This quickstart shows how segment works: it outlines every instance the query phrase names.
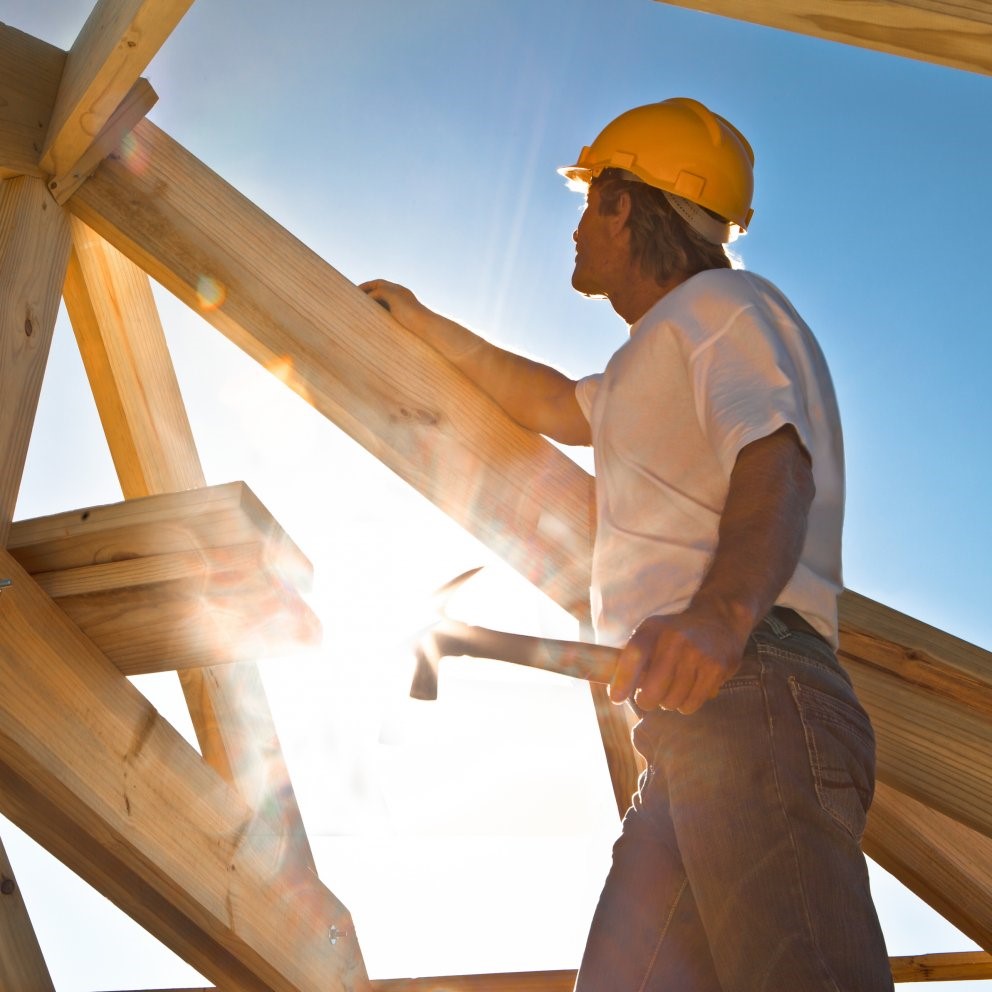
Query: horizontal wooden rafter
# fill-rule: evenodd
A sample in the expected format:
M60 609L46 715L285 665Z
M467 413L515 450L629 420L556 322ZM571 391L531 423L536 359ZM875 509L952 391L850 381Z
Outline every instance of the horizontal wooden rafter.
M746 21L828 40L986 74L992 73L992 10L986 0L859 0L855 3L835 0L672 0L660 0L668 4Z
M313 568L243 483L233 484L140 499L19 522L13 526L9 549L51 598L125 675L223 664L274 655L319 642L320 622L298 595L308 587Z
M0 552L0 571L14 582L0 594L0 677L6 689L0 696L0 808L9 818L219 987L251 992L366 992L368 985L349 913L312 873L286 862L283 833L248 807L234 789L221 779L31 580L7 551Z
M889 958L895 983L939 981L972 981L992 979L992 955L982 951L967 951L924 954Z

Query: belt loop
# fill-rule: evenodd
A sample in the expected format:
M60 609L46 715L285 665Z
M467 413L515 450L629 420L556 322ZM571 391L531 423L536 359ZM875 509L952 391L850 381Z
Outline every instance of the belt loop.
M762 622L767 625L778 638L783 638L790 632L790 628L776 615L776 607L773 607L771 611L766 615Z

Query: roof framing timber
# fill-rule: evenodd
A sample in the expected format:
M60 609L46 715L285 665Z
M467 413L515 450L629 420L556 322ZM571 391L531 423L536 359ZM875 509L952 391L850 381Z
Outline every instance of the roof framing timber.
M204 486L204 476L148 276L75 217L71 221L72 246L64 286L65 302L125 499Z
M23 175L45 178L45 174L39 166L38 161L65 63L66 53L59 48L0 23L0 179Z
M132 171L123 157L109 158L67 203L66 207L192 306L200 306L195 287L206 277L220 288L219 304L203 315L263 364L291 365L291 385L320 410L577 616L585 615L590 555L591 478L545 441L517 428L489 399L316 256L147 120L135 129L142 169ZM845 594L841 602L842 650L869 698L865 700L878 729L880 777L984 833L992 833L989 708L990 686L958 674L963 651L988 664L988 653L933 630L925 652L918 645L923 625L853 594ZM920 671L928 672L930 692L920 692ZM936 690L953 682L965 695ZM912 717L901 709L910 700Z
M54 601L125 675L218 665L281 654L319 641L320 623L298 593L309 589L312 566L244 483L230 484L138 499L17 522L12 525L7 549Z
M0 989L11 990L30 990L34 992L56 992L14 873L2 843L0 843L0 939Z
M98 0L67 56L39 161L42 172L56 176L66 175L85 154L136 82L143 71L191 5L194 0Z
M73 247L67 272L64 297L126 500L204 487L205 479L147 275L78 219L71 219ZM244 661L236 665L218 665L208 670L182 668L179 678L203 756L253 804L279 809L296 859L313 869L314 860L261 680L254 664ZM184 619L184 606L179 602L177 620Z
M288 371L288 385L393 470L507 559L555 600L580 617L588 614L591 478L550 443L513 423L492 401L337 272L161 130L145 119L132 131L132 151L106 160L66 203L68 209L267 368Z
M840 3L835 0L674 0L660 0L671 5L711 13L820 38L985 74L992 74L992 9L986 0L862 0Z
M486 397L257 208L146 120L134 128L143 169L133 171L120 151L81 186L84 175L155 98L137 76L193 0L100 0L69 55L0 24L0 177L26 176L0 189L0 229L17 230L8 205L52 174L83 238L106 238L268 368L291 368L290 385L398 474L484 541L578 618L587 619L592 480L555 448L514 425ZM2 550L0 564L16 581L0 600L9 635L0 645L0 673L23 689L23 699L0 699L0 791L7 814L225 989L368 988L421 988L421 981L368 985L355 941L340 941L329 965L315 917L353 935L345 909L293 858L293 883L309 903L306 914L288 902L287 879L272 868L282 855L272 831L131 691L129 684ZM922 648L916 622L847 592L842 600L842 652L879 730L879 798L870 820L865 847L942 913L989 948L992 875L992 772L989 767L990 655L935 630ZM777 0L688 2L675 4L986 73L992 72L992 12L980 0L871 0L839 6L829 0ZM233 704L242 687L201 681L185 685L205 756L231 780L245 782L230 758L252 733ZM544 992L570 987L569 972L517 976L462 976L446 985L475 992L530 988ZM195 866L165 827L178 809L200 831ZM64 255L53 233L45 266L45 306ZM17 436L0 449L4 469L24 462ZM170 470L200 472L188 456L158 452ZM33 366L17 379L32 412ZM0 490L0 524L9 525L11 495ZM615 783L630 776L629 760L611 762ZM17 301L0 260L0 296ZM954 961L974 978L987 960ZM56 717L66 729L55 742L43 733ZM18 248L13 256L23 281L29 252ZM12 338L4 320L1 357L7 362ZM249 904L261 887L268 906L256 913ZM238 666L251 693L258 672ZM289 930L271 928L272 907ZM80 698L65 698L70 683Z
M0 596L4 636L0 643L0 678L7 689L0 697L0 807L12 820L218 986L231 992L306 992L313 989L363 992L368 986L350 915L311 871L287 860L283 833L253 811L202 759L42 592L8 552L0 550L0 572L14 581ZM341 939L328 939L333 927Z
M0 189L0 368L4 373L0 394L0 547L5 546L16 503L57 314L69 249L68 220L50 199L42 181L27 175L4 181Z
M883 782L878 782L863 844L866 853L955 926L987 951L992 950L992 840L900 793Z

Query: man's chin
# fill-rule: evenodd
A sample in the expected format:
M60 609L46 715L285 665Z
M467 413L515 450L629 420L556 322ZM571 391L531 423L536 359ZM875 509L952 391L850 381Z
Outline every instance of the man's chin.
M593 299L607 299L607 294L603 288L590 280L583 279L579 273L573 273L571 284L574 290L585 297Z

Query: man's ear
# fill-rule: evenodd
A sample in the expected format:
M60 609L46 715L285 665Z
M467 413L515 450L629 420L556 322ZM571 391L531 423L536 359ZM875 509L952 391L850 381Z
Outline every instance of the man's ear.
M611 231L615 235L619 234L627 225L632 208L632 199L629 192L625 190L619 192L616 198L615 205L615 210L609 214Z

